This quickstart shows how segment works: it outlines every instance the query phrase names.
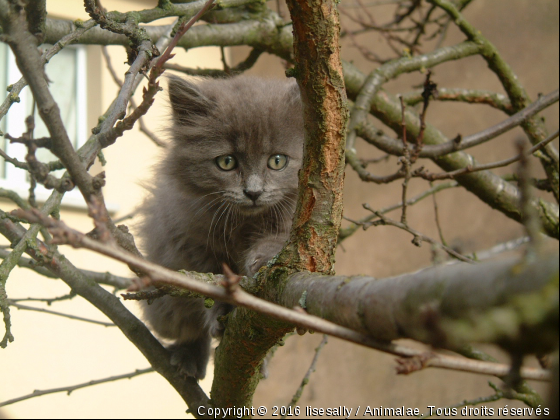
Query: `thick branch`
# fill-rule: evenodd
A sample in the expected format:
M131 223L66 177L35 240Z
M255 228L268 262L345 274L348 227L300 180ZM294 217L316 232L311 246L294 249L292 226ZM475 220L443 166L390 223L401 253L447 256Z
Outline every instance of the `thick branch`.
M281 254L280 262L301 271L331 273L333 269L335 247L342 214L342 200L345 136L347 113L346 96L339 54L339 20L335 5L328 1L288 1L294 27L294 49L297 64L294 73L300 87L304 111L305 142L303 167L299 177L299 198L289 243L286 250L290 254Z
M178 46L186 49L207 46L223 46L248 45L277 55L287 60L293 61L292 50L293 41L291 25L287 25L278 15L267 10L260 14L259 19L245 20L235 23L215 25L201 25L193 27L180 41ZM120 45L125 46L129 43L126 36L112 33L97 26L76 40L76 43L99 45ZM74 22L65 20L47 19L47 38L46 42L55 43L64 36L76 30ZM144 28L153 43L167 31L167 26L148 26Z
M310 313L368 334L381 340L393 340L399 338L410 338L435 345L456 348L469 341L496 342L508 348L514 346L517 351L534 352L540 349L553 349L557 340L558 282L559 259L557 254L530 264L511 260L472 265L462 263L431 268L416 273L378 280L368 277L328 277L307 273L295 274L289 278L281 300L282 304L289 307L301 303L304 295L305 309ZM530 303L535 310L530 314L525 312Z
M341 324L359 323L358 329L365 325L375 325L380 316L391 323L382 325L373 333L385 338L388 330L384 325L394 329L400 338L410 328L412 333L430 343L454 348L462 345L465 331L448 324L458 319L473 319L483 326L488 326L488 319L477 320L485 309L498 312L500 323L485 331L482 339L468 330L468 338L514 346L517 352L542 351L557 342L557 291L558 257L547 258L513 269L511 261L467 267L479 267L474 272L462 265L441 266L434 269L384 280L377 280L366 277L345 278L308 273L297 273L287 279L288 288L282 296L300 296L295 306L300 309L292 310L255 297L243 291L239 286L254 287L250 279L198 273L178 273L140 258L112 245L101 243L65 226L63 222L47 218L36 211L18 211L17 214L45 224L50 227L57 241L65 240L76 247L84 247L138 267L156 282L173 286L173 296L190 295L191 291L240 306L229 317L225 336L237 327L244 333L237 337L246 351L234 354L235 359L241 359L241 372L236 368L237 364L225 365L227 369L214 373L219 383L228 383L229 377L216 376L237 372L236 381L240 381L240 374L254 376L260 364L253 363L255 354L247 349L264 351L262 358L268 349L261 341L276 337L270 332L290 330L296 325L399 356L429 358L428 366L505 376L508 366L489 363L482 363L435 354L430 354L369 336L307 313L301 309L300 304L311 313L322 309L326 318L332 312ZM213 392L213 404L221 407L242 397L250 400L254 389L250 380L248 385L220 394ZM511 324L503 323L504 305L516 312L513 325L531 337L531 347L519 347ZM524 378L547 380L550 376L542 370L525 369L522 374ZM10 221L0 224L0 231L9 238L19 228ZM489 294L483 300L476 298L489 284L495 288L495 293ZM463 288L474 286L472 300L464 300ZM234 350L237 343L223 338L229 347L218 347L220 351ZM276 318L276 323L244 308ZM395 326L393 321L402 311L406 314L396 321L407 321ZM539 310L535 312L526 312L525 302ZM218 281L226 288L216 287ZM479 281L473 282L473 276L478 276ZM377 304L379 299L384 300L384 304ZM444 333L447 341L441 341ZM329 295L321 294L325 289Z

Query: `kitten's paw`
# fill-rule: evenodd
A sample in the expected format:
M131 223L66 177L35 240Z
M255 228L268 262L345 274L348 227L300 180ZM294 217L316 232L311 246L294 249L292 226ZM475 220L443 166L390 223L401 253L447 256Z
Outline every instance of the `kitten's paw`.
M267 264L282 248L287 238L287 233L282 233L282 234L263 237L254 243L250 249L246 252L243 264L244 274L248 276L252 276L257 273L260 268Z
M171 364L177 367L177 368L184 376L193 377L198 380L203 379L206 375L206 368L209 360L210 352L210 336L198 339L197 341L177 343L168 347L168 349L171 354Z

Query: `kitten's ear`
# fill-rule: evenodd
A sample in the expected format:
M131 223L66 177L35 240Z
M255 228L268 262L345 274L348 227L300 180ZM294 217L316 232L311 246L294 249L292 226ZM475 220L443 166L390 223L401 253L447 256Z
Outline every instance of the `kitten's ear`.
M168 76L169 99L173 110L174 116L178 119L181 124L188 124L193 116L207 116L214 102L205 96L196 84L190 82L175 76Z
M299 87L296 81L292 80L288 88L286 93L287 97L287 100L288 104L293 105L300 105L301 103L301 95Z

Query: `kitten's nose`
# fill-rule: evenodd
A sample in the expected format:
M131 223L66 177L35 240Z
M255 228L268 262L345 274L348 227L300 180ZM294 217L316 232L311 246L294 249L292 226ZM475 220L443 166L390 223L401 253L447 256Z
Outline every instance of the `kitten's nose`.
M254 202L259 198L262 193L262 191L260 190L252 190L244 189L243 191L245 195L249 198Z

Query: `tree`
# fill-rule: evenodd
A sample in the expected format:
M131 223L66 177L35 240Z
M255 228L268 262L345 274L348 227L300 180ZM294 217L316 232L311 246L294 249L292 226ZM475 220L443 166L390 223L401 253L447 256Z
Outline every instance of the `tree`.
M262 2L226 0L204 14L212 2L177 3L160 0L156 8L125 13L106 12L97 1L85 1L91 21L74 23L47 18L45 2L0 1L0 22L4 39L12 50L26 82L13 85L1 111L4 116L25 83L29 84L49 137L33 139L33 119L29 119L27 134L8 140L25 144L28 151L25 163L3 156L7 161L27 170L34 182L55 190L41 208L8 191L2 193L21 208L14 213L1 213L0 231L14 247L5 253L0 276L0 301L6 328L3 347L10 341L10 302L3 288L15 264L27 264L23 252L42 264L31 268L61 278L71 289L105 313L144 354L154 369L171 383L195 415L210 414L210 408L249 407L261 377L258 368L268 351L297 326L299 331L314 330L400 356L401 372L410 372L431 366L495 374L505 380L506 388L496 387L494 398L518 398L536 409L543 400L522 380L549 378L549 371L521 367L523 355L554 352L558 339L558 255L550 256L544 251L542 233L558 240L558 154L543 122L536 114L559 100L557 90L532 102L515 74L494 46L465 19L462 12L471 1L395 1L394 19L385 25L377 25L376 8L360 4L357 15L343 5L337 8L348 17L342 34L377 66L368 76L339 57L339 23L336 3L325 1L288 1L292 25ZM263 51L281 57L288 65L287 73L298 80L304 102L306 129L305 161L300 176L300 192L291 238L277 258L260 271L256 279L172 272L142 259L127 228L115 224L108 213L101 188L106 183L103 175L91 176L88 170L103 148L109 147L146 113L159 89L158 78L165 66L193 74L221 75L240 72L251 66ZM127 263L141 281L157 282L165 293L200 295L237 304L216 354L216 367L211 402L195 381L178 375L163 347L117 298L93 281L103 277L77 268L56 249L61 242L87 248ZM47 58L71 42L127 46L130 68L115 99L84 146L76 150L72 146L42 69ZM447 188L461 188L526 228L529 244L523 256L495 262L476 262L476 255L466 255L426 235L409 225L410 206ZM335 276L333 267L335 246L358 230L386 224L410 233L415 244L432 243L438 261L443 253L463 264L439 264L429 270L381 280L366 277ZM384 215L391 209L367 208L369 215L342 228L342 191L345 165L355 171L363 181L379 184L398 183L401 190L400 221ZM429 122L428 106L435 100L484 103L510 115L503 123L473 135L450 139ZM166 62L172 47L163 52L171 29L178 47L249 45L253 49L247 59L234 67L212 72L174 66ZM431 70L452 60L462 60L475 55L482 57L503 86L506 95L477 90L437 89ZM520 144L516 157L482 166L466 151L520 125L532 147ZM77 186L87 204L96 229L86 236L71 229L56 218L63 194ZM366 167L375 163L359 156L358 136L386 154L399 157L399 169L387 176L374 175ZM397 98L381 88L388 82L404 74L422 71L423 89ZM473 342L497 343L511 355L511 366L496 364L467 345ZM422 44L437 36L442 42L450 25L456 25L466 39L459 44L422 52ZM466 358L415 350L391 341L405 337L464 354ZM394 50L391 58L382 58L375 48L365 48L363 38L378 31ZM150 75L141 103L126 115L130 96L143 77L142 72ZM410 198L409 189L412 179L433 182L421 196ZM180 18L176 27L139 26L171 15ZM46 164L36 158L37 149L48 147L59 160ZM515 174L501 177L490 170L519 161ZM538 180L527 168L531 160L539 161L545 176ZM37 47L42 41L54 45L42 56ZM156 298L152 292L138 292L133 298ZM433 161L440 169L424 169L424 159ZM68 171L60 178L49 172L62 167ZM199 15L208 23L188 28ZM395 133L391 136L378 129L380 123ZM112 279L120 288L129 283L124 279ZM545 192L535 196L534 186Z

